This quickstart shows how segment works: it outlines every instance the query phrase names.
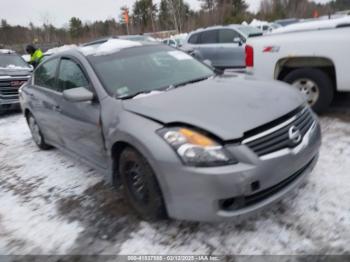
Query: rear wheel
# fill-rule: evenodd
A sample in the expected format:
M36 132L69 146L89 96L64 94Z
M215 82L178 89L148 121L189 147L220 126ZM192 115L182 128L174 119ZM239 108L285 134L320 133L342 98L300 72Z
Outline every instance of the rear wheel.
M334 90L332 81L326 73L321 70L312 68L305 68L301 69L297 69L289 73L283 80L298 89L304 96L306 100L316 113L322 113L326 111L331 103L333 99L334 95Z
M27 117L27 119L30 131L31 131L32 137L37 146L41 149L44 150L50 149L51 147L50 145L46 144L45 140L40 130L40 128L33 115L29 113Z
M119 172L124 190L125 195L130 204L141 217L146 220L156 220L166 218L166 211L161 191L157 180L150 166L144 157L134 149L127 147L121 154L119 161Z

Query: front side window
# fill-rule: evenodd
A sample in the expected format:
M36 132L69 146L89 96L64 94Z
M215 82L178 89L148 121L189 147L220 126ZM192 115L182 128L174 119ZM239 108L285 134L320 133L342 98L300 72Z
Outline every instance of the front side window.
M36 85L47 88L53 90L58 91L58 89L56 83L56 74L57 68L59 61L58 57L57 59L53 59L48 61L44 63L39 67L37 69L34 74L34 81L35 85Z
M62 91L74 88L82 87L86 87L90 84L89 83L83 72L78 64L71 60L67 59L62 59L60 65L60 67L58 77L58 86L60 90L61 91Z
M104 86L110 95L120 98L124 97L131 96L140 92L150 92L156 90L165 90L170 87L178 85L185 82L212 76L214 72L206 66L187 54L164 45L158 45L154 46L146 46L127 49L109 55L95 56L93 55L88 57Z
M216 43L218 42L217 38L218 32L218 30L207 30L209 31L205 31L201 33L201 43L204 44L209 44Z
M233 43L235 38L240 38L240 36L236 31L229 29L222 29L220 30L219 31L219 43Z

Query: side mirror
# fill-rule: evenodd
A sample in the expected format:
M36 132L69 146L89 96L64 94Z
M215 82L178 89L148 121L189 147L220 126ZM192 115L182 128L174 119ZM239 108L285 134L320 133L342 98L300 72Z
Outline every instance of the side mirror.
M69 101L74 102L85 102L92 101L94 96L93 93L84 87L78 87L80 88L76 88L65 90L63 93L63 97Z
M240 47L241 46L243 45L242 40L240 37L236 37L233 39L233 43L237 43Z

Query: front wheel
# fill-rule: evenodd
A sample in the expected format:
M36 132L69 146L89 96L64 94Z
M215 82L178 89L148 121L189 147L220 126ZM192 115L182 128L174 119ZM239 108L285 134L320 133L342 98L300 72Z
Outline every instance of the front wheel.
M134 149L127 147L121 154L119 161L119 172L124 190L124 193L128 201L137 213L139 215L146 220L156 220L166 218L166 211L161 191L157 180L150 166L144 157Z
M51 146L47 144L46 143L41 131L40 132L40 128L33 115L29 114L27 118L28 123L30 131L31 131L32 137L34 141L39 148L43 150L46 150L51 148Z
M312 68L303 68L294 70L287 75L283 80L298 89L304 96L306 100L316 113L322 113L326 111L330 105L333 99L334 95L334 90L332 81L326 73L321 70Z

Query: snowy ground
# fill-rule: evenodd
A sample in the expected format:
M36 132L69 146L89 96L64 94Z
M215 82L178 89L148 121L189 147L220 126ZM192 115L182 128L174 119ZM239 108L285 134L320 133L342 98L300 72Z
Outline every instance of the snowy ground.
M67 157L57 150L42 152L34 145L23 117L19 114L10 114L0 117L0 254L188 254L326 254L350 253L350 111L350 98L344 107L337 108L321 119L323 134L323 145L318 165L310 177L308 183L295 194L260 216L239 225L231 223L212 224L169 221L150 223L139 221L128 207L120 193L115 191L110 185L104 183L100 174Z

